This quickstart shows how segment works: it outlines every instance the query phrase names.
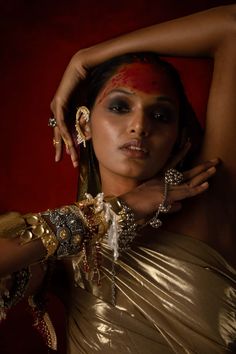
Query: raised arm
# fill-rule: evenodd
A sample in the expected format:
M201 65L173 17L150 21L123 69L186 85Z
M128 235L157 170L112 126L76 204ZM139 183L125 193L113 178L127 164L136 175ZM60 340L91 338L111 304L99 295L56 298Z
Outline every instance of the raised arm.
M163 55L184 56L206 56L215 58L216 62L215 67L215 71L209 103L208 117L212 115L212 107L218 99L218 93L216 96L216 90L219 81L222 88L222 82L217 73L221 70L225 70L225 66L227 66L227 72L233 76L235 42L236 22L235 18L236 10L236 5L229 5L215 8L174 20L148 27L114 39L77 52L72 58L65 72L51 105L52 110L57 120L59 128L55 128L55 136L57 140L61 140L61 135L66 140L70 147L71 156L75 166L77 165L77 155L73 147L73 143L64 123L64 113L66 109L67 103L72 92L76 87L81 79L85 77L88 70L94 66L114 56L129 52L146 51L154 51ZM224 90L229 91L233 84L233 79L230 85L226 78L223 83ZM59 160L61 155L61 145L56 145L56 160ZM224 60L229 54L232 58L230 63ZM211 129L210 121L207 125L207 130ZM231 100L228 96L225 105ZM205 149L204 156L208 156L207 150ZM232 109L230 114L233 114Z

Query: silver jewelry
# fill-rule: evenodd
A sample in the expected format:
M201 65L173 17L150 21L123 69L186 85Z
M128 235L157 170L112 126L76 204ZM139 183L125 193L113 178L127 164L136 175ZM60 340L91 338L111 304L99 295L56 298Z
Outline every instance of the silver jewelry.
M119 256L119 253L125 252L125 251L129 250L132 243L137 235L138 226L135 222L135 216L131 208L122 200L118 198L112 198L108 203L113 211L114 215L118 216L119 220L112 218L116 225L115 229L117 229L116 241L112 244L117 246L113 247L114 253L111 272L112 277L111 282L111 298L113 306L117 305L116 304L116 262ZM109 236L109 231L114 232L113 221L110 228L108 231L108 238Z
M54 117L50 117L48 121L48 126L54 128L57 126L57 122L55 118Z
M168 213L171 208L171 204L167 204L167 200L168 190L169 185L173 185L175 186L180 184L183 180L183 173L180 172L173 168L171 168L166 171L164 179L164 188L163 199L162 203L160 203L157 211L154 217L150 220L149 224L154 228L158 228L162 226L162 222L159 218L159 214L162 213Z
M170 185L174 185L175 186L181 184L183 180L183 173L182 173L177 170L173 168L169 169L168 169L165 174L165 183Z
M80 251L83 238L86 233L85 227L82 221L76 213L76 207L70 206L66 206L59 209L51 210L41 213L42 218L44 216L49 217L50 222L55 228L55 235L59 243L59 246L56 252L56 256L60 258L61 257L72 255L76 255Z

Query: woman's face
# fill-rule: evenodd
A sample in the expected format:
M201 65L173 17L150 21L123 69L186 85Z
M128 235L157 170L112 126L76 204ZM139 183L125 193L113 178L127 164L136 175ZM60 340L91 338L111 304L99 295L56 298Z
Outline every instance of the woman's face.
M91 136L95 153L99 163L101 178L112 178L120 177L128 179L133 179L137 184L153 177L161 170L169 158L178 134L178 124L179 102L177 93L170 79L162 69L148 63L136 62L135 63L122 65L114 75L105 85L99 94L92 110L90 124Z

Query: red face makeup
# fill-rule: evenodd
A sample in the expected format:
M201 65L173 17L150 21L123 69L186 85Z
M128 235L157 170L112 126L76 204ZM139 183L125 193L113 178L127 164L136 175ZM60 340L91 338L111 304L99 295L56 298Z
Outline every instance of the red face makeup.
M111 79L107 83L100 97L101 97L99 101L102 101L105 96L111 91L119 87L128 87L135 90L141 91L147 94L157 94L155 93L165 94L173 96L178 100L177 93L170 80L162 67L158 68L156 65L146 62L142 62L138 61L133 63L123 65Z

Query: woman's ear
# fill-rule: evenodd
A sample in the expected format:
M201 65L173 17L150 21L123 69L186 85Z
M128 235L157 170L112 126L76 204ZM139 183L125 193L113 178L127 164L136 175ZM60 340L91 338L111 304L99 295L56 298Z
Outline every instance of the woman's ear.
M89 109L85 106L80 106L77 111L76 114L76 121L75 126L77 134L77 140L78 144L84 143L83 144L83 146L86 147L86 140L92 139L91 138L91 131L89 121L90 117L90 113Z
M86 121L86 120L83 115L82 115L80 119L80 128L85 137L86 140L90 140L91 138L91 132L90 121Z

